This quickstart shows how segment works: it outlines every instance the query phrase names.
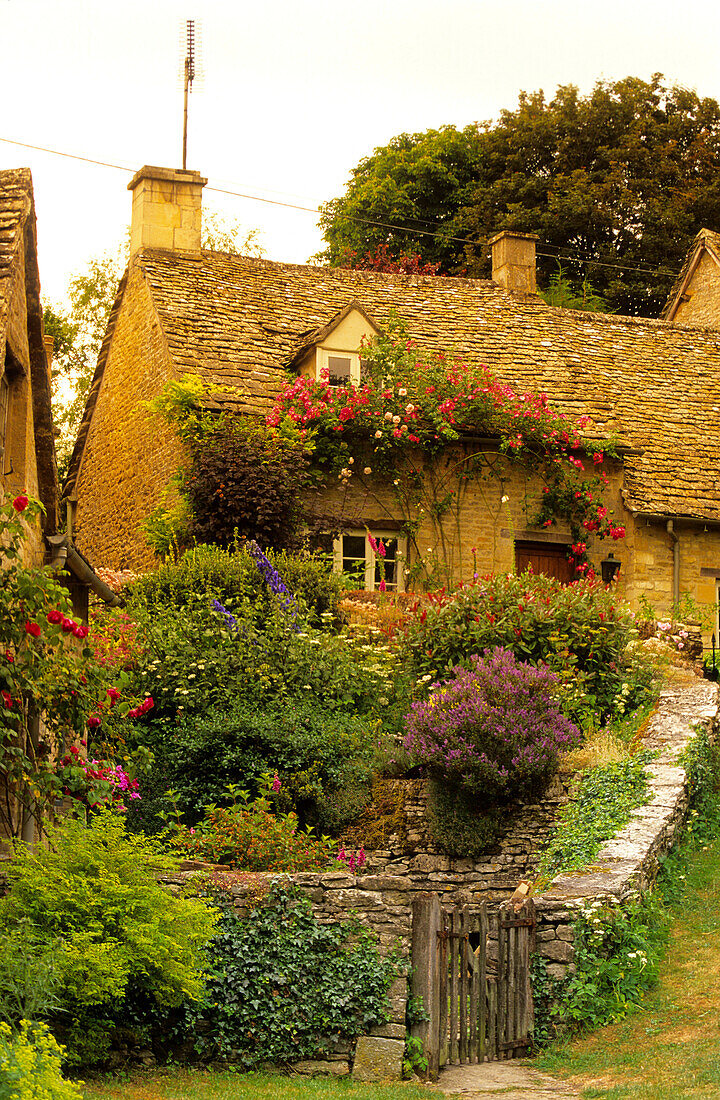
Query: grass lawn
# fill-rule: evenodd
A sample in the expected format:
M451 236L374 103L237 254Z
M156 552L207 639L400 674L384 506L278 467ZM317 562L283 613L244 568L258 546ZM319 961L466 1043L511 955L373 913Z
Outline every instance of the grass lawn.
M635 1010L623 1022L598 1030L581 1039L552 1050L537 1060L538 1068L572 1080L584 1098L602 1098L606 1100L674 1100L678 1098L720 1098L720 840L715 840L708 848L691 854L687 874L687 898L675 912L669 949L657 987L647 995L642 1007Z
M173 1069L133 1075L124 1079L116 1078L86 1083L83 1093L85 1100L422 1100L427 1100L428 1090L422 1085L401 1082L385 1085L354 1084L347 1080L313 1079L254 1073L242 1074L217 1071L177 1070Z

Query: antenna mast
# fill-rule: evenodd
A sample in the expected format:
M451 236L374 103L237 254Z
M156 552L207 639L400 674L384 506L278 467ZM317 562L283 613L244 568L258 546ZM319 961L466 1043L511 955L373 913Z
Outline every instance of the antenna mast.
M184 67L184 105L182 169L187 170L187 136L188 114L188 99L195 73L195 29L194 20L186 20L187 49Z

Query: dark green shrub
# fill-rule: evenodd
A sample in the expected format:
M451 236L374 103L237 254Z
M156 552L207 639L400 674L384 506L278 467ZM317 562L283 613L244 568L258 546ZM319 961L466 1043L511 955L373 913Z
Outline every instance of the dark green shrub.
M260 707L240 696L228 710L210 710L207 714L183 717L177 722L153 723L135 733L154 751L156 762L141 802L134 804L129 817L131 824L135 814L145 828L153 829L152 816L165 806L163 797L169 788L175 791L177 804L187 824L194 825L202 816L206 805L226 805L232 802L226 787L232 783L255 792L264 773L278 773L281 779L281 808L296 810L304 823L318 824L323 831L336 832L360 811L368 798L372 753L377 736L374 726L353 715L328 709L312 698L294 701L275 700L274 705ZM147 797L155 791L155 800Z
M428 809L428 823L430 838L447 854L454 858L475 859L491 851L494 844L508 824L508 809L479 804L477 798L462 789L437 780L431 780L429 788Z
M242 919L231 909L224 910L212 947L205 998L196 1005L185 1005L175 1033L178 1040L193 1037L198 1054L228 1058L249 1069L265 1061L276 1063L320 1056L332 1050L332 1039L352 1039L388 1019L387 989L398 973L398 959L380 957L370 933L357 922L318 925L307 900L277 885L246 919Z
M102 1060L111 1042L110 1025L129 991L142 994L161 1005L176 1005L201 993L205 951L215 923L214 915L201 900L175 897L157 883L156 874L172 863L144 838L126 834L123 819L107 809L93 816L89 824L69 819L48 831L50 845L32 850L19 846L15 861L8 866L9 894L0 901L0 931L6 935L21 927L30 927L35 937L50 946L61 977L56 992L63 1008L59 1019L72 1063Z

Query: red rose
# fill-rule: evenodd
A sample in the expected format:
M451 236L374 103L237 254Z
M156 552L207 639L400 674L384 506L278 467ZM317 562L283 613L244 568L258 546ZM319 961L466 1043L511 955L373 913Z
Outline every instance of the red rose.
M73 620L69 619L63 617L61 621L61 625L63 632L67 633L71 633L76 625Z
M3 702L6 708L10 709L12 706L12 698L9 692L5 690L1 690L0 695L2 696Z
M5 652L5 657L8 662L8 663L13 664L14 662L14 658L13 654L8 651Z
M87 726L90 728L98 728L101 724L101 720L99 716L95 715L90 715L87 720Z
M35 622L31 621L26 621L25 628L26 633L36 638L40 636L41 632L41 628L39 624Z
M74 636L80 639L87 637L88 633L88 627L83 625L78 624L74 624L72 630Z
M18 513L23 512L28 505L30 499L25 495L22 494L15 498L13 502L13 506Z
M48 622L54 625L58 624L62 621L63 617L61 612L57 609L52 609L46 616Z
M121 698L121 694L116 688L112 687L107 689L107 694L110 699L111 705L113 705Z

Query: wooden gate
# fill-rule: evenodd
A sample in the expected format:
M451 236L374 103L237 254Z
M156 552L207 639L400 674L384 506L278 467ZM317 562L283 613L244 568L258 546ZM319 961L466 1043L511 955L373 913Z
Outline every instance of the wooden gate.
M471 910L468 906L447 910L441 908L436 894L419 896L413 907L413 947L411 991L418 1006L420 998L429 1019L412 1024L412 1034L422 1040L433 1078L443 1065L469 1063L512 1058L526 1053L531 1042L533 1007L530 977L530 962L535 930L534 902L527 900L519 907L509 903L490 915L485 904Z

